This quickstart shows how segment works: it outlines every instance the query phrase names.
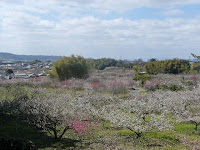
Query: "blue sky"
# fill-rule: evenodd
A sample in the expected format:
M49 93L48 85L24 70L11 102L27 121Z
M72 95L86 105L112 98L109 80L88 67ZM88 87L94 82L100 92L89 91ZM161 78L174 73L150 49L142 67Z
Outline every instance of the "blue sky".
M0 0L0 51L18 54L45 55L63 55L68 56L72 54L95 58L108 57L126 59L134 59L141 58L145 59L156 58L160 59L171 58L189 58L191 52L200 55L200 0L148 0L45 0Z

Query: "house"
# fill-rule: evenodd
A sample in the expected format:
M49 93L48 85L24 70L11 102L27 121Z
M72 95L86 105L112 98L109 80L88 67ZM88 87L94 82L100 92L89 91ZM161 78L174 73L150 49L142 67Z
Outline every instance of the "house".
M146 72L144 71L138 73L141 75L146 74Z
M15 78L27 78L28 77L27 74L23 73L15 73Z

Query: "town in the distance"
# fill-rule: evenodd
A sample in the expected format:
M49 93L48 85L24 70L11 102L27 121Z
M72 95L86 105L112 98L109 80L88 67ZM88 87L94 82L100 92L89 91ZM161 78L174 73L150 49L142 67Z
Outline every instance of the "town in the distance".
M3 60L4 61L0 61L0 78L3 79L11 79L15 78L19 79L28 79L43 76L47 76L49 75L45 72L48 71L50 71L53 64L51 61L44 62L37 60L30 62L17 61Z

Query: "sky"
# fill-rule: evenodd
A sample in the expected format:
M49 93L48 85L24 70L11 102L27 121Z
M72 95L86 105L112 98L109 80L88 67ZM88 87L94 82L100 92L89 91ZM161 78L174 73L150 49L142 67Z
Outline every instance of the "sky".
M39 55L47 55L68 56L73 54L82 56L88 58L101 58L103 57L119 59L136 59L141 58L146 59L155 58L159 59L180 58L189 59L191 53L195 53L196 55L200 55L200 0L0 0L0 52L7 52L16 54Z

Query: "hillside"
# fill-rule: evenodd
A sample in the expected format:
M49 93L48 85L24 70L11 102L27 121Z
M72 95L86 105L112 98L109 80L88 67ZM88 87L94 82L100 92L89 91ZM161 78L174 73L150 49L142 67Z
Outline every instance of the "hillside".
M0 60L5 60L20 61L32 61L36 60L45 61L55 61L60 57L58 56L54 56L38 55L18 55L10 53L0 52Z

